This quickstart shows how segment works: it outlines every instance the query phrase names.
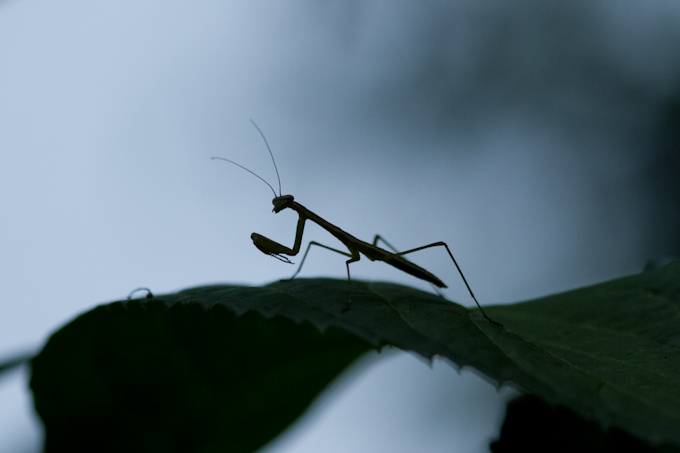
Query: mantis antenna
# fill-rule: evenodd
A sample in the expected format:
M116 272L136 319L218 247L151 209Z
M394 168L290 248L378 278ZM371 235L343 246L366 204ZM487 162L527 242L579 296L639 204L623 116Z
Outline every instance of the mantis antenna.
M265 136L259 127L254 121L255 120L250 119L251 123L253 124L260 134L265 142L273 162L277 176L278 181L279 185L279 196L281 196L282 195L280 178L277 166L272 152Z
M277 196L273 188L268 182L258 175L252 171L245 167L235 162L225 158L219 157L211 157L212 160L218 159L219 160L223 160L233 164L247 171L255 176L267 184L273 192L276 198L276 196Z
M265 142L274 165L277 176L279 188L279 197L282 193L281 188L281 183L279 174L277 166L270 147L265 136L259 127L254 121L255 120L250 119L251 123L253 124L260 134ZM217 159L226 161L235 165L247 171L255 176L267 184L273 192L276 198L277 197L276 193L272 186L268 182L258 175L252 171L245 167L231 160L225 158L219 157L211 157L212 161L213 160Z

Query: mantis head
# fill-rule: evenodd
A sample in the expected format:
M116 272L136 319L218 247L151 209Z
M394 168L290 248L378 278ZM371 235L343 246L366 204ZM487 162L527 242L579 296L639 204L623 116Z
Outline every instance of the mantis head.
M287 195L283 196L279 196L274 198L272 202L274 206L273 212L277 213L286 208L290 207L294 200L294 197L291 195Z

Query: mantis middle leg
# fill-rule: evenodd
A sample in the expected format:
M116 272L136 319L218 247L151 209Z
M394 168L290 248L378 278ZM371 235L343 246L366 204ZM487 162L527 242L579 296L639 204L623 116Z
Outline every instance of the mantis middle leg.
M295 278L300 271L303 265L307 255L312 245L315 245L340 254L349 257L350 259L346 261L346 265L348 278L348 285L350 285L350 291L349 298L347 304L341 311L343 313L347 312L350 308L352 299L351 290L351 280L350 275L349 264L360 260L360 255L358 251L353 249L349 249L351 253L344 252L319 243L315 241L311 241L308 245L302 260L296 272L291 278L291 280Z
M351 253L344 252L330 247L319 243L315 241L311 241L308 245L302 260L297 270L291 278L292 280L297 276L301 269L303 265L307 255L312 245L315 245L351 258L345 262L346 263L348 278L348 282L351 282L349 267L349 264L360 260L359 252L355 250L349 249Z

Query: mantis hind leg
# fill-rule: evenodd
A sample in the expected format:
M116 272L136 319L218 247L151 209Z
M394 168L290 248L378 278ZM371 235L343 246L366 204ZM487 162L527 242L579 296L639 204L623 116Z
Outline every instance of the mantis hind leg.
M454 257L447 244L441 241L434 243L430 244L402 252L395 253L393 256L402 256L414 252L433 247L440 246L444 246L452 260L468 290L473 299L484 317L493 324L503 328L503 325L495 321L494 321L488 317L477 300L470 287ZM374 246L377 241L379 237L377 234L374 242ZM380 238L383 242L387 243L384 239Z
M386 246L396 254L400 254L400 252L386 240L381 236L378 234L376 234L373 241L372 245L377 246L379 240L383 242ZM443 294L433 283L429 282L430 286L431 286L433 291L440 297L444 298Z
M354 259L354 255L349 253L338 250L324 245L314 241L311 241L308 246L296 272L294 274L290 279L294 279L300 271L303 265L309 251L312 245L315 245L326 249L340 254L352 258L347 262L349 267L349 263L353 259L355 261L359 260L358 253L356 259ZM348 272L348 280L349 278L349 268L347 266Z
M383 242L387 247L395 253L399 253L399 251L381 236L377 234L376 234L373 241L372 245L376 247L379 240Z

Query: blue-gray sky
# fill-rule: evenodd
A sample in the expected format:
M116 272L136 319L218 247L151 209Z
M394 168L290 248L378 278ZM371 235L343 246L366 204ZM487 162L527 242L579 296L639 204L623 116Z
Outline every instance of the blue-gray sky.
M378 232L401 250L442 240L450 245L482 304L505 303L537 297L638 272L647 260L678 254L678 155L680 7L673 1L531 2L304 2L122 1L114 2L8 0L0 4L0 279L5 297L0 307L0 357L41 345L55 329L97 304L123 298L135 287L147 286L157 293L217 282L260 284L289 276L294 268L260 254L248 239L253 230L284 243L293 243L295 213L271 214L271 190L243 170L209 158L216 155L236 160L276 184L266 147L247 119L254 118L265 132L277 159L284 191L331 222L368 241ZM265 451L414 451L483 451L497 429L509 391L500 392L468 371L459 374L440 361L432 369L409 355L385 354L347 374L296 428ZM25 372L0 379L0 451L38 451L41 427L32 413ZM448 283L447 297L466 305L472 302L445 252L430 249L412 258ZM355 278L393 281L431 290L428 285L383 264L362 260L351 269ZM316 249L300 275L345 277L343 258ZM334 246L334 240L320 228L309 227L305 238Z

